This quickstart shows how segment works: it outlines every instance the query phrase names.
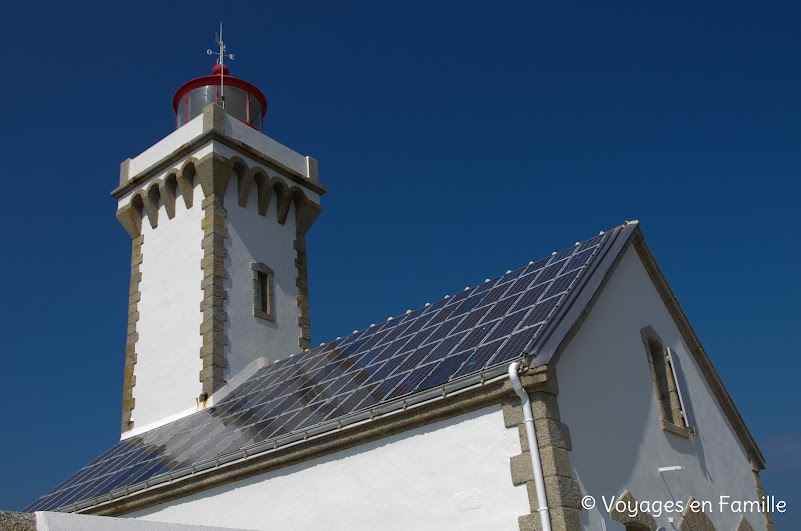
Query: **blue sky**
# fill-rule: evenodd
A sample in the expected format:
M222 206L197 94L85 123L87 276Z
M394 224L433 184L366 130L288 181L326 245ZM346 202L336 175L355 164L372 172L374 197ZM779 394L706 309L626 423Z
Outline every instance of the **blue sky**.
M646 239L768 461L763 476L768 492L788 501L789 513L775 521L789 525L801 505L801 426L797 329L799 318L798 178L801 167L801 73L799 61L801 7L798 3L688 2L405 2L399 3L228 3L221 14L218 3L15 3L5 8L4 143L0 274L5 281L1 324L5 410L0 449L6 460L0 484L0 508L20 509L107 448L118 438L131 240L115 220L114 188L120 162L141 152L173 130L172 94L184 81L208 73L213 61L205 53L222 18L229 49L237 55L231 72L261 87L270 102L264 133L320 162L324 210L308 237L313 342L319 343L480 282L631 219L640 219Z

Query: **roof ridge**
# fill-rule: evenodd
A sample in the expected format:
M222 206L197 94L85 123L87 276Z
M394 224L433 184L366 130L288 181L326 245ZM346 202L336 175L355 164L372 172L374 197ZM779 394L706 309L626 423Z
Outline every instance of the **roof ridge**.
M344 336L339 336L334 339L327 341L321 343L315 347L308 348L291 355L287 358L271 361L270 365L308 353L324 347L338 341L342 341L357 334L362 334L372 328L382 326L384 323L404 318L408 315L445 301L476 289L484 284L499 280L505 276L523 270L544 260L547 260L554 256L576 248L576 247L587 243L614 232L628 225L638 223L637 219L632 221L627 221L606 231L600 231L598 235L576 243L573 246L564 248L560 251L553 251L550 256L530 261L525 265L516 269L509 269L503 274L491 278L487 278L484 282L465 287L462 291L452 294L447 294L441 299L436 300L434 303L426 302L423 306L413 310L407 309L404 313L389 316L386 320L380 324L373 323L366 327L357 329L351 333Z

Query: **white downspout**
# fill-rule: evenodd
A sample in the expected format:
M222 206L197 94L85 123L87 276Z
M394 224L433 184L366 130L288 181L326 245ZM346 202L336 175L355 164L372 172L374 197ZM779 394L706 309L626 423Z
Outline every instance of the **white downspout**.
M509 367L508 374L513 387L520 399L524 417L527 436L532 465L538 503L538 511L540 514L542 531L551 531L550 517L545 490L544 481L534 422L529 395L522 385L518 376L519 362L513 362Z

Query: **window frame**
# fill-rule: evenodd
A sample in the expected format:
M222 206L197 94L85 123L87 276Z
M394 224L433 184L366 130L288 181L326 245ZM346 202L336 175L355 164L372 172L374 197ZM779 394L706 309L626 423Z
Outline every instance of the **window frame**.
M661 420L661 426L663 430L688 439L694 431L690 424L681 390L679 379L675 369L674 352L665 344L656 332L653 327L647 326L641 330L641 336L645 348ZM667 404L664 396L667 395ZM662 365L658 369L657 364Z
M275 298L274 273L272 269L262 263L251 262L253 289L253 315L258 318L273 322L275 322Z

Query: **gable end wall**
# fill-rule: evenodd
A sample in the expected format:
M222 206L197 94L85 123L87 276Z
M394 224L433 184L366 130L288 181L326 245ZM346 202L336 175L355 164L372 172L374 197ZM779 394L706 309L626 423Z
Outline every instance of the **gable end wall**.
M736 528L742 514L719 510L719 496L728 495L733 500L755 500L756 496L750 457L710 386L678 327L649 276L634 247L629 246L581 327L562 353L558 363L560 395L559 404L562 419L570 429L572 444L570 459L575 477L581 485L582 494L595 496L597 507L580 515L585 529L601 529L601 519L610 519L603 509L602 498L619 497L627 490L639 501L681 501L686 504L690 497L713 503L714 512L707 514L718 530ZM663 430L647 358L640 331L650 325L674 352L684 399L695 434L688 439ZM756 530L765 530L765 520L760 512L744 515ZM674 516L677 522L681 514L663 514L655 518L657 525L669 526L668 516ZM658 467L683 466L684 470L659 474Z

